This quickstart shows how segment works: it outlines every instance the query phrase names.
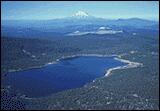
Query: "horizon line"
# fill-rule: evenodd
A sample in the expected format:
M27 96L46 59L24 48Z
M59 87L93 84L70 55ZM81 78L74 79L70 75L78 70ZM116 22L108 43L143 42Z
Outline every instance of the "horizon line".
M104 18L100 17L96 17L96 18L110 20L115 20L124 19L122 20L129 19L140 19L144 20L157 21L159 22L159 19L152 19L146 18L136 17L122 18L106 18L102 17ZM42 19L2 19L1 17L1 21L10 20L53 20L60 19L71 18L69 17L59 17L61 18L56 18Z

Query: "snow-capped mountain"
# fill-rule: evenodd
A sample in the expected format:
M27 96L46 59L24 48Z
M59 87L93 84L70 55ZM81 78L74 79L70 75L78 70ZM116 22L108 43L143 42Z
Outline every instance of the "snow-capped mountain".
M107 25L124 26L142 27L143 27L156 25L157 27L158 22L147 20L136 18L126 19L108 20L103 18L99 18L91 15L86 12L82 11L78 11L72 16L58 19L44 20L31 20L15 20L3 21L1 25L4 26L9 26L18 27L16 26L23 27L27 27L25 26L32 27L49 27L53 28L54 27L60 27L78 25Z
M79 11L72 16L77 17L88 17L89 16L88 13L87 13L83 11Z
M78 19L93 19L94 17L90 15L86 12L82 11L78 11L74 14L72 14L74 15L69 18Z
M72 35L74 34L79 35L91 33L92 34L103 34L114 33L116 32L109 29L115 27L119 29L120 29L118 33L122 33L121 29L125 27L130 27L146 29L154 29L158 30L159 28L159 22L158 22L147 20L137 18L125 19L109 20L101 18L96 17L89 14L83 11L78 11L72 16L59 19L43 20L9 20L1 21L2 34L5 36L10 36L15 35L16 37L19 36L27 36L27 38L29 34L32 36L38 35L39 36L53 35L49 33L53 33L58 35L71 33ZM100 29L96 30L98 26L99 28ZM47 33L42 33L42 32L46 32Z

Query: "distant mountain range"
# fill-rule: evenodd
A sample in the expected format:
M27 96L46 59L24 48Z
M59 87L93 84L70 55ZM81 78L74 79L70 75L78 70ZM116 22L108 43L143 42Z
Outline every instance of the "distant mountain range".
M110 25L127 26L136 26L140 27L145 26L150 26L158 24L160 24L156 21L146 20L137 18L123 19L112 20L108 20L103 18L99 18L92 16L87 13L82 11L78 11L78 12L73 15L74 16L59 19L45 20L3 20L2 22L2 26L13 26L30 27L37 27L41 26L46 27L51 27L49 26L58 27L72 25L86 25L90 24L101 25Z
M82 30L89 31L87 30L93 31L93 30L103 26L108 27L112 27L116 28L121 27L130 27L144 29L153 29L158 30L159 28L159 22L155 21L147 20L136 18L124 19L110 20L102 18L95 17L88 14L88 13L81 11L76 12L73 16L59 19L45 20L3 20L1 21L2 35L5 36L15 35L17 36L26 35L29 33L35 33L32 35L36 36L40 34L41 34L44 36L47 34L53 33L58 35L70 33L76 31Z

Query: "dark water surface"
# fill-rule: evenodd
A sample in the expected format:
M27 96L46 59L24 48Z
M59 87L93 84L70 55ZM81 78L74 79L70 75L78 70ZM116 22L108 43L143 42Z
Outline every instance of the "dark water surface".
M95 79L104 76L105 73L107 69L118 66L125 65L125 64L119 61L112 59L115 57L97 57L89 56L85 57L83 56L79 56L81 57L77 57L66 59L60 60L57 64L53 64L37 69L32 69L24 71L14 72L11 73L6 76L5 81L5 85L9 86L14 91L18 92L27 96L28 97L40 97L47 96L54 93L68 89L76 88L84 86L86 83L91 82Z

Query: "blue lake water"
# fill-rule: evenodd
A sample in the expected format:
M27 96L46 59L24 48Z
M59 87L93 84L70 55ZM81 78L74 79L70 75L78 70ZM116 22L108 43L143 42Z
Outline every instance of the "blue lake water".
M118 66L124 65L126 64L119 61L112 59L115 57L106 57L80 56L81 57L76 57L67 59L63 59L58 62L59 63L48 65L47 66L37 69L32 69L24 71L14 72L11 73L6 76L5 81L5 85L11 86L11 88L15 91L17 91L27 96L28 97L41 97L50 95L54 93L62 91L68 89L76 88L84 86L86 83L91 82L95 79L101 77L105 74L107 69Z

